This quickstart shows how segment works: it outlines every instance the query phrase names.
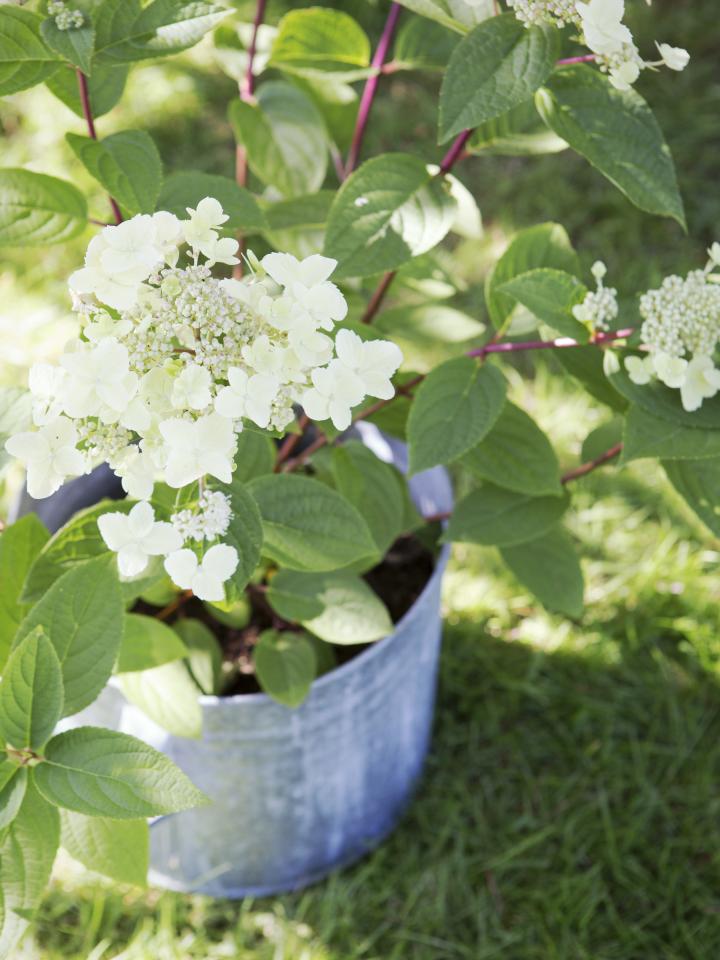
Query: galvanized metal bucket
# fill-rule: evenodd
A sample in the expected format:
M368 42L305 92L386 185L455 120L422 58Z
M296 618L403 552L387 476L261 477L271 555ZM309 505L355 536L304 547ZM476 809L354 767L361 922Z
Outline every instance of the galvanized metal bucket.
M263 694L200 698L203 715L203 738L195 742L168 734L123 698L116 686L110 685L95 704L71 721L109 726L137 736L169 755L214 802L210 806L154 820L151 831L151 882L168 888L233 898L299 889L366 854L393 829L411 797L426 757L432 723L441 635L440 588L449 550L441 552L434 572L418 600L397 625L394 632L342 666L315 681L308 699L298 709L287 709ZM446 472L437 468L411 479L411 493L424 514L448 510L453 496ZM368 427L359 432L378 455L405 469L405 448Z

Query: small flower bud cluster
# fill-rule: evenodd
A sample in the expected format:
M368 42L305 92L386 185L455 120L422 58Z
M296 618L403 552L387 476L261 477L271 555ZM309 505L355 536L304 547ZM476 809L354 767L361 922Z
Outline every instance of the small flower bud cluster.
M720 246L714 244L709 251L710 260L705 270L692 271L684 278L674 275L665 278L659 288L646 292L640 299L639 309L643 320L641 335L649 354L643 358L630 356L624 363L631 379L638 384L645 384L656 378L669 387L680 390L683 407L689 411L697 410L704 400L713 397L720 389L720 369L715 368L714 355L720 336L720 278L712 272L720 263Z
M196 541L213 540L226 534L232 517L231 505L228 497L219 491L209 491L205 490L200 496L195 509L189 508L172 515L170 521L175 530L179 533L183 541L192 540Z
M625 12L625 0L517 0L508 0L508 4L515 12L516 17L527 26L550 23L560 28L570 25L577 27L580 38L592 52L600 69L609 75L610 82L619 90L628 90L637 80L642 70L648 67L664 66L676 71L682 71L689 61L689 54L681 48L676 48L664 43L657 44L660 60L645 61L639 52L629 28L622 22Z
M62 31L77 29L83 26L85 21L84 15L80 9L69 10L63 0L51 0L48 4L48 15L54 18L55 23L58 29Z
M605 331L609 329L617 318L619 312L616 289L604 286L603 279L607 271L605 264L598 260L593 266L592 272L597 284L597 290L588 292L582 303L575 306L572 311L575 318L584 324L593 332Z
M5 448L26 464L28 489L32 497L48 497L69 477L85 473L99 462L108 461L130 496L142 502L128 514L108 514L100 528L107 545L118 553L119 571L129 577L143 572L150 556L165 555L166 568L179 587L193 590L202 599L219 599L239 560L235 548L226 544L204 547L227 533L231 516L228 498L205 487L208 476L228 484L232 479L238 434L246 422L278 432L285 430L299 403L313 419L330 419L339 431L351 425L352 409L368 397L388 399L395 393L391 380L403 358L397 345L383 340L365 341L347 328L330 335L348 311L344 295L329 279L337 262L317 254L301 261L286 253L269 253L260 262L249 252L250 275L242 280L214 278L211 268L217 263L236 264L237 241L219 233L228 218L217 200L205 197L184 221L167 212L139 216L102 230L88 245L84 267L69 277L74 308L81 318L82 335L67 345L58 365L38 364L29 372L35 430L12 436ZM184 492L179 502L196 504L157 522L149 502L157 480ZM186 540L202 547L185 548ZM198 500L195 484L204 491Z
M562 29L566 24L578 23L579 19L576 8L575 0L508 0L509 7L514 10L517 18L527 26L531 26L546 22L551 23Z

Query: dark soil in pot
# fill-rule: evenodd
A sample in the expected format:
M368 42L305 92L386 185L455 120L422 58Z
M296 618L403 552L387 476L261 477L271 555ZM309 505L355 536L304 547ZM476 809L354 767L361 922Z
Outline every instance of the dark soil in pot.
M268 629L298 629L279 619L267 602L264 587L251 585L248 591L250 606L248 624L239 629L221 624L202 602L191 596L185 600L182 595L163 610L139 600L133 611L159 618L171 625L184 617L190 617L202 621L215 635L223 651L226 680L220 695L229 696L262 692L254 673L252 651L261 633ZM393 623L397 624L418 598L432 575L435 565L434 552L415 535L399 537L381 562L363 576L366 581L387 607ZM338 645L322 643L328 659L322 672L326 672L358 656L372 644Z

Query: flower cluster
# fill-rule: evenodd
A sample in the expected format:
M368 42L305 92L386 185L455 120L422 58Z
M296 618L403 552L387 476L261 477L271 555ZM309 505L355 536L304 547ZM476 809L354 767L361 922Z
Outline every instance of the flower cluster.
M715 368L714 355L720 336L720 276L712 272L720 264L720 244L715 243L709 252L710 261L704 270L691 271L685 279L675 275L665 278L659 288L647 292L640 298L640 312L643 319L641 335L649 354L644 357L628 357L624 363L630 377L637 384L645 384L656 378L669 387L680 390L683 407L688 411L696 410L707 400L720 391L720 369Z
M78 29L84 25L85 21L84 15L80 9L68 10L66 3L61 0L51 0L48 4L47 11L49 16L53 17L56 25L59 30L64 31Z
M230 504L224 494L206 489L206 477L231 482L238 435L246 421L279 434L294 418L294 404L301 404L311 418L330 419L339 431L350 426L353 408L368 396L387 400L394 394L391 379L403 359L398 346L384 340L365 341L345 327L332 336L334 325L345 318L348 306L341 292L329 279L337 262L317 254L300 261L288 253L270 253L260 261L249 253L250 274L242 279L216 279L210 269L217 263L236 264L238 243L219 233L227 219L218 200L205 197L184 221L165 211L104 228L88 245L84 266L69 278L75 311L81 316L82 334L67 345L58 365L38 364L29 372L35 429L10 438L5 448L26 464L28 490L33 497L49 497L67 477L80 475L102 460L109 463L130 496L142 501L130 514L107 514L99 528L110 548L118 552L120 572L129 577L143 572L150 556L161 554L174 581L205 599L218 599L218 584L231 575L233 547L209 548L201 561L185 543L200 544L199 550L226 534L231 520ZM184 507L168 521L156 521L149 503L157 479L173 488L200 491L178 498Z
M597 261L593 266L591 271L597 283L597 290L588 292L583 301L572 309L573 315L593 332L608 330L617 317L619 312L616 288L604 287L603 280L607 272L607 268L603 262Z
M552 23L561 28L569 24L577 28L585 45L591 50L597 63L604 72L608 73L611 83L620 90L628 90L638 78L643 68L663 66L681 72L689 63L689 54L683 48L677 48L665 43L657 44L660 60L645 61L640 54L630 30L623 22L625 11L625 0L522 0L507 0L519 20L529 26L544 22Z

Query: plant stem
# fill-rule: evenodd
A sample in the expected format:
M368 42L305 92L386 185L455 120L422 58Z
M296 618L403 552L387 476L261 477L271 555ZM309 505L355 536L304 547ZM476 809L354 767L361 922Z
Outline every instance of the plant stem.
M388 271L384 275L375 290L361 319L362 323L368 324L372 322L384 300L386 294L395 278L397 271ZM457 162L464 154L464 148L473 131L469 129L459 134L442 160L438 171L435 175L436 177L443 176L449 173Z
M367 79L360 101L356 123L344 170L344 179L356 168L374 99L380 75L388 53L401 11L400 3L392 3L388 15L383 31L371 62L373 72Z
M167 606L155 614L155 618L161 620L166 620L194 596L192 590L185 590L177 595Z
M361 323L370 325L380 308L387 292L396 275L396 271L390 271L385 273L377 287L372 295L365 311L361 318Z
M561 478L561 483L566 484L571 481L584 476L594 471L597 467L601 466L617 457L621 452L623 448L623 443L619 442L594 459L583 464L567 472Z
M83 114L86 122L89 136L94 140L98 139L91 107L87 78L85 74L78 68L76 68L76 73ZM113 197L109 195L109 200L115 220L116 224L120 224L123 219L119 206Z
M634 332L634 328L626 328L619 330L596 334L584 343L568 337L563 337L545 341L510 341L497 343L491 342L482 347L467 352L468 357L482 358L493 353L505 353L547 349L562 349L596 345L600 346L627 338Z
M260 28L264 20L267 0L258 0L254 20L245 73L239 85L239 96L245 103L253 100L255 87L254 64L257 51L257 41ZM238 143L236 148L235 167L235 179L240 187L246 187L248 171L247 153L244 147ZM244 234L240 232L237 237L239 245L240 258L239 263L234 266L233 277L240 279L243 274L243 266L242 255L245 250Z
M310 418L304 413L298 420L299 432L287 435L279 449L277 458L273 472L279 472L282 464L286 461L300 440L310 422Z
M587 55L579 56L557 60L555 65L558 66L569 65L583 63L594 62L596 59L596 54L589 54Z
M506 353L536 350L577 348L585 346L601 346L627 338L634 332L634 328L626 328L616 331L611 331L595 334L586 344L567 337L547 341L491 342L480 348L468 352L465 356L481 359L492 353ZM380 400L363 410L353 418L352 423L367 419L392 402L399 396L407 395L411 390L425 379L426 374L420 374L407 383L396 387L395 395L387 400ZM329 443L327 436L323 435L319 437L294 459L288 460L284 457L284 472L290 472L305 463L314 452ZM298 441L296 439L290 447L291 451ZM284 443L289 443L290 437Z

